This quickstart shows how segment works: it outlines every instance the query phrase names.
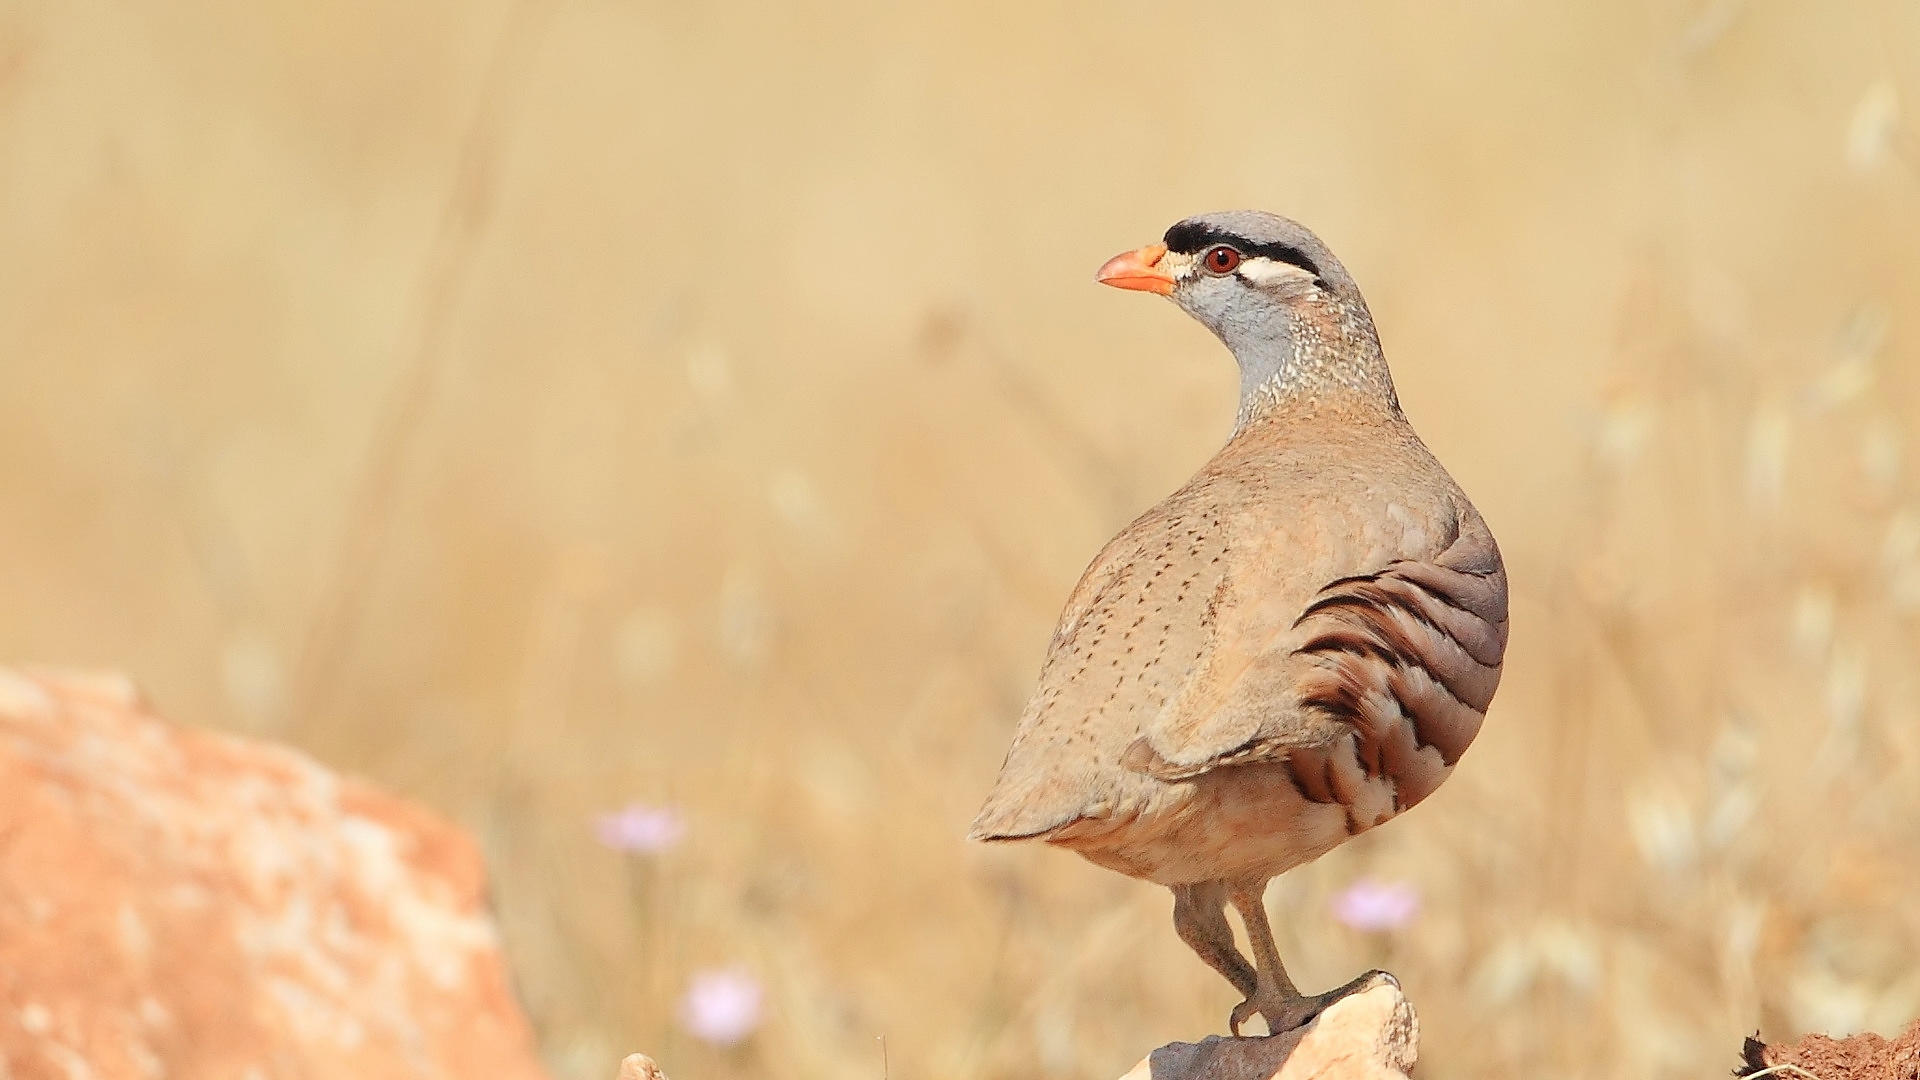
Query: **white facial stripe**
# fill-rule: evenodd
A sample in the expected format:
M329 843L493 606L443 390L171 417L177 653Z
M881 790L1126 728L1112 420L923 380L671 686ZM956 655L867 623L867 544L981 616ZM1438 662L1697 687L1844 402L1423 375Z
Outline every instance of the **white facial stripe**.
M1170 274L1178 282L1183 282L1194 276L1197 265L1196 256L1177 252L1168 252L1159 263L1158 268Z
M1311 272L1295 265L1261 256L1254 256L1243 259L1237 272L1249 282L1264 287L1272 287L1284 284L1310 284L1316 278Z

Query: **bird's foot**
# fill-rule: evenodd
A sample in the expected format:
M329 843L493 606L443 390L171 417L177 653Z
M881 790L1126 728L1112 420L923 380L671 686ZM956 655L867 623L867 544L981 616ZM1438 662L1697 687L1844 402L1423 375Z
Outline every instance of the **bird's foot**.
M1390 973L1374 969L1333 990L1317 995L1286 994L1271 986L1264 986L1251 997L1237 1005L1230 1014L1229 1027L1233 1036L1240 1036L1240 1026L1257 1013L1266 1021L1269 1035L1283 1034L1311 1023L1330 1006L1348 996L1369 989L1383 981L1397 988L1398 982Z

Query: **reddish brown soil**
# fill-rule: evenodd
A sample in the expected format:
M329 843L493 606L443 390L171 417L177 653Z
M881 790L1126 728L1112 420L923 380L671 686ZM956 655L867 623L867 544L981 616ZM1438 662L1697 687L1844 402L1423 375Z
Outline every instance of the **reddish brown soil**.
M1791 1080L1889 1080L1920 1080L1920 1020L1916 1020L1892 1041L1872 1032L1838 1039L1818 1034L1807 1035L1795 1044L1763 1044L1756 1038L1747 1039L1742 1066L1734 1075L1745 1078L1759 1074Z

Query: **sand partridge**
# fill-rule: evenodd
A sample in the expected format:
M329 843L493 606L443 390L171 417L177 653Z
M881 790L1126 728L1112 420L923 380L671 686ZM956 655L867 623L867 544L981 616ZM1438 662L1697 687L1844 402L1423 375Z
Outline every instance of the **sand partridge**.
M1304 1024L1373 974L1326 994L1302 995L1283 970L1263 904L1268 881L1418 803L1438 787L1475 736L1498 683L1507 636L1507 577L1489 527L1403 417L1367 306L1351 276L1311 231L1281 216L1243 210L1187 218L1156 243L1107 261L1098 282L1166 296L1223 340L1241 368L1240 405L1232 437L1195 477L1112 539L1080 579L1064 610L997 781L970 832L976 841L1046 840L1110 869L1171 887L1178 935L1246 997L1228 1019L1233 1033L1256 1012L1276 1034ZM1241 956L1224 912L1230 902L1243 920L1254 963Z

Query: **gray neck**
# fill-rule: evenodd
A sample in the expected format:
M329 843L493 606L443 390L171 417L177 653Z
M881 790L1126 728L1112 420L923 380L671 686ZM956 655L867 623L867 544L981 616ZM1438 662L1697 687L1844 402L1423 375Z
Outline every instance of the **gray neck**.
M1333 301L1318 310L1291 309L1280 315L1266 307L1259 318L1236 318L1237 312L1228 312L1213 328L1234 355L1242 374L1237 429L1285 405L1299 404L1350 409L1357 407L1399 413L1397 398L1376 334L1363 307L1356 313L1349 304Z

